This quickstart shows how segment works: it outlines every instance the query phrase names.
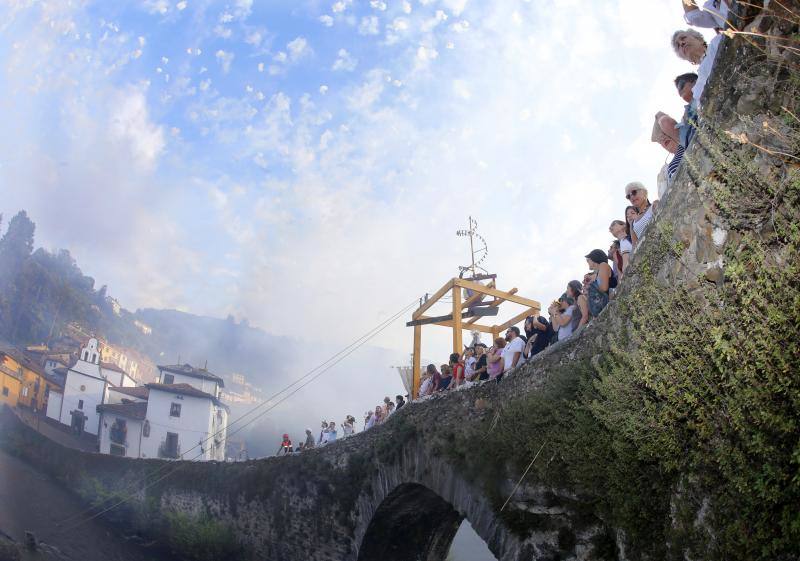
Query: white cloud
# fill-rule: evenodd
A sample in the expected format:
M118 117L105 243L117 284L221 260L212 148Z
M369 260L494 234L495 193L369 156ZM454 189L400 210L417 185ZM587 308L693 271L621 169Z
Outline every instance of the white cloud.
M245 43L256 47L260 46L264 38L262 32L256 30L250 32L246 34L245 39Z
M153 169L158 158L165 146L163 127L153 124L150 120L145 96L143 91L136 89L130 89L116 95L114 101L114 110L110 117L109 128L113 139L126 145L136 163L145 171L149 171Z
M332 70L337 71L345 71L352 72L358 66L358 60L352 57L347 50L342 48L337 52L337 58L332 66Z
M379 19L375 16L366 16L361 18L360 23L358 29L359 34L364 35L376 35L380 33L379 26Z
M163 15L167 13L170 9L170 4L168 0L144 0L142 4L143 8L147 11L152 14L159 14Z
M186 0L181 0L176 4L176 8L180 11L182 11L186 8L188 4Z
M287 43L286 47L289 53L289 59L294 62L299 60L313 53L313 51L305 38L300 36Z
M225 51L220 49L215 54L216 60L221 66L223 74L227 74L235 57L234 53Z
M319 20L324 26L329 27L333 26L334 22L333 18L329 15L323 15L318 18Z
M331 7L332 13L339 13L343 12L352 4L352 0L337 0Z

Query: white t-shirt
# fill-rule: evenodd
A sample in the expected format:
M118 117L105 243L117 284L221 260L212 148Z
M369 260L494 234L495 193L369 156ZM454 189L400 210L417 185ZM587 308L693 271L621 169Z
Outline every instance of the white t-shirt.
M428 377L422 384L420 389L419 394L420 397L424 397L428 395L430 393L431 389L432 381L432 377Z
M725 28L729 12L729 8L725 0L706 0L701 8L684 13L685 20L688 24L696 27L713 28Z
M623 254L627 253L631 253L633 249L631 241L626 238L622 238L620 241L620 253Z
M701 61L697 71L698 78L692 89L693 101L696 107L700 108L700 101L706 84L711 75L719 45L722 39L722 35L718 35L710 41L707 47L706 53Z
M474 372L474 367L477 359L473 356L466 359L465 364L465 378L468 379L471 377Z
M565 325L559 327L558 332L558 341L564 340L570 337L573 333L572 318L575 308L574 304L568 307L564 312L561 313L562 317L569 317L570 321Z
M507 343L502 352L502 356L504 360L504 373L512 369L513 359L515 353L520 353L520 358L517 364L519 365L521 360L524 343L522 339L518 336L511 341Z

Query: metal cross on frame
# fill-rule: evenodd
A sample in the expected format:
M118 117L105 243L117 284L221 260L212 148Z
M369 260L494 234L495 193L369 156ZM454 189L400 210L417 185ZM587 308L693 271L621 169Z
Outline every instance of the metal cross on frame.
M452 328L453 338L453 352L461 354L464 350L462 335L463 330L473 330L492 334L492 341L502 332L523 320L529 315L538 315L541 307L539 302L517 295L517 288L506 291L496 289L496 275L479 275L473 279L452 278L412 314L412 320L405 325L414 328L413 345L413 377L412 398L418 397L420 383L421 363L421 342L422 326L429 324ZM496 316L500 305L506 301L522 305L525 309L507 321L499 325L485 325L478 323L481 317ZM449 291L452 296L452 313L444 316L429 317L423 314L444 297ZM485 285L476 281L489 279L489 283ZM485 296L492 296L492 300L484 302ZM466 292L466 299L462 299L462 292Z

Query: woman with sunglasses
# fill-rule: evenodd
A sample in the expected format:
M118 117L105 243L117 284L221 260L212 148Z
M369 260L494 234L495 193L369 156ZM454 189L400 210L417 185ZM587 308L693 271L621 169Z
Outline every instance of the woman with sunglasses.
M644 235L647 228L653 217L653 213L657 202L651 203L648 198L648 191L641 182L630 182L625 189L627 198L638 214L638 218L631 223L631 230L632 243L635 248L638 242Z

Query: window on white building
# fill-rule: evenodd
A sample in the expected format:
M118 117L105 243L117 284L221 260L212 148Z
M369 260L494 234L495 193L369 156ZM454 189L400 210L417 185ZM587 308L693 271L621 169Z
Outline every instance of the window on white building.
M181 404L176 403L172 403L171 405L170 414L171 417L180 417L181 411Z
M174 382L174 375L166 373L162 375L162 383L165 384L173 384Z
M83 400L79 400L78 405L78 409L81 410L83 409L84 402Z

